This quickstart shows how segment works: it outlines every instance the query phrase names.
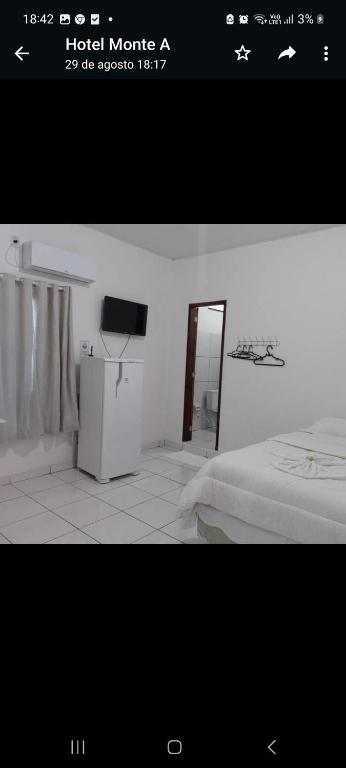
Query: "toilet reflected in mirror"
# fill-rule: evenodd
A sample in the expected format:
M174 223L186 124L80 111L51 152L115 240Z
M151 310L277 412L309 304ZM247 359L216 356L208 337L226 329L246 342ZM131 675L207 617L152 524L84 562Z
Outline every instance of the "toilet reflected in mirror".
M217 449L218 445L220 393L222 374L223 340L225 319L226 301L190 305L188 330L184 413L183 442L189 443L190 449L194 447L202 451Z

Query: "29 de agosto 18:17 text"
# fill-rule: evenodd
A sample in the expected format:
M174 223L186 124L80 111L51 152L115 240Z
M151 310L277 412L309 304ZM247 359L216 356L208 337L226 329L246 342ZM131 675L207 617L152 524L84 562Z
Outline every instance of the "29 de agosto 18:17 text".
M94 51L102 51L106 50L119 52L124 51L134 52L139 51L170 51L171 47L166 37L162 38L158 44L155 40L148 40L144 38L140 40L128 40L121 37L115 39L111 37L106 40L103 36L99 39L93 41L89 38L85 40L79 40L76 38L66 38L66 49L69 53L73 52ZM132 69L136 68L149 70L156 69L163 69L166 63L166 59L139 59L136 61L127 60L119 61L100 61L96 63L90 59L86 59L80 63L77 59L67 59L65 62L65 69L76 70L79 66L83 69L102 69L107 72L113 69Z
M76 59L65 59L65 70L75 70L79 68L83 70L91 70L96 69L108 72L112 70L135 70L135 69L151 71L152 70L163 70L167 61L166 59L140 59L136 61L128 60L114 61L100 61L96 63L90 59L85 59L80 62Z

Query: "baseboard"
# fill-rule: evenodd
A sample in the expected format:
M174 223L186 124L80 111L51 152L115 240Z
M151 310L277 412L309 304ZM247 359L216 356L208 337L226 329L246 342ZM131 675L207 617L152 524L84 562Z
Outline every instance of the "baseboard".
M71 460L70 461L51 465L51 469L50 467L52 473L60 471L63 471L75 468L77 465L77 461Z
M40 467L30 470L22 472L15 473L10 475L10 482L13 483L45 475L50 473L51 469L50 465L45 465L47 466Z
M182 444L183 451L184 450L188 452L191 453L205 457L207 457L207 449L201 447L195 446L189 441Z
M57 464L49 465L42 466L34 469L21 472L14 473L10 475L2 476L0 478L0 485L4 485L12 483L20 482L24 480L31 479L37 477L43 476L54 472L67 470L72 469L74 466L72 459L68 462L65 462Z
M15 473L0 477L0 485L4 485L9 484L59 471L63 471L74 468L76 464L72 458L70 461L58 463L52 465L48 465L24 472ZM191 453L209 458L218 455L218 452L193 446L189 443L176 442L170 440L163 439L144 443L141 451L150 450L151 448L164 447L170 448L174 451L186 450Z
M168 447L177 450L182 450L183 448L183 444L182 442L178 443L173 441L167 440L163 440L162 443L163 448L164 447Z
M152 448L163 447L164 443L164 441L162 440L158 440L148 443L144 443L142 446L142 451L148 450Z

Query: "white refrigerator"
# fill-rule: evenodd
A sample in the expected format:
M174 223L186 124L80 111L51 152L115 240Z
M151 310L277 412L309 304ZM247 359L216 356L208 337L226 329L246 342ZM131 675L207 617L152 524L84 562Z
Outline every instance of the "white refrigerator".
M81 358L80 381L80 428L78 446L78 467L96 477L99 482L104 483L115 477L138 471L140 465L141 443L143 371L144 360L117 359L85 356Z

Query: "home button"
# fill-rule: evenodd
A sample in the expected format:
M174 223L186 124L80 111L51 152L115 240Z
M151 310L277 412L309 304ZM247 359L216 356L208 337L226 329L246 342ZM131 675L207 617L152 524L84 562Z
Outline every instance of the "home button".
M182 753L182 743L180 740L174 739L176 740L169 740L167 744L167 749L169 754L174 755L178 755Z

